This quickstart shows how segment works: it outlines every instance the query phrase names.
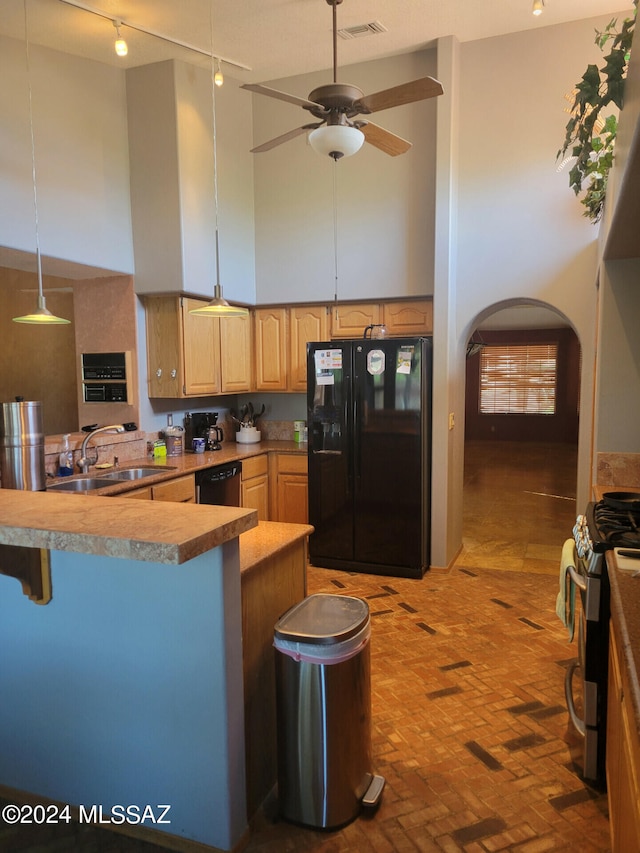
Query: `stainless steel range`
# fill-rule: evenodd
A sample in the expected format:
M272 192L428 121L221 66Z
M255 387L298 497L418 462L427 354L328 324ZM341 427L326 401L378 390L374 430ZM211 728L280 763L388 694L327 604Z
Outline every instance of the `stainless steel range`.
M585 514L578 516L573 531L576 552L575 567L569 566L570 577L578 590L580 606L576 610L578 625L578 658L568 667L565 682L565 691L570 718L584 743L582 769L584 779L604 786L606 782L605 767L609 627L610 604L609 581L604 554L615 547L640 548L640 494L609 492L601 501L588 504Z

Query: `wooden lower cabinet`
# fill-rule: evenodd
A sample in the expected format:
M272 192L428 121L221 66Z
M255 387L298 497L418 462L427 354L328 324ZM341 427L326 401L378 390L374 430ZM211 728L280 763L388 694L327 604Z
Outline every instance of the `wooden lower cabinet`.
M629 853L640 850L640 740L631 695L631 688L626 665L621 655L622 647L613 619L610 626L609 669L607 717L607 745L606 768L612 853Z
M141 499L174 502L184 502L195 503L196 499L195 486L195 477L193 473L154 485L132 490L118 496L136 499Z
M272 503L272 519L276 521L308 524L308 465L306 455L277 453L273 457L272 465L273 469L271 481Z
M247 814L250 820L275 785L277 776L275 669L273 640L275 624L281 615L306 596L307 537L276 549L256 566L245 565L243 542L262 535L259 527L240 536L244 694L247 802ZM278 536L271 531L269 538L272 542Z
M268 458L265 454L244 459L242 463L241 492L241 504L243 508L255 509L258 513L258 521L269 521L269 491Z

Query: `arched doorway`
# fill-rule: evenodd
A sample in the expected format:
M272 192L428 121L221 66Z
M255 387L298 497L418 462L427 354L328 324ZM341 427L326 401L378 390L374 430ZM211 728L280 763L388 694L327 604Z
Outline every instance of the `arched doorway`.
M580 384L580 342L566 317L540 302L493 307L479 318L467 345L465 393L465 423L462 550L456 562L456 566L557 574L563 542L570 535L576 514L576 497Z

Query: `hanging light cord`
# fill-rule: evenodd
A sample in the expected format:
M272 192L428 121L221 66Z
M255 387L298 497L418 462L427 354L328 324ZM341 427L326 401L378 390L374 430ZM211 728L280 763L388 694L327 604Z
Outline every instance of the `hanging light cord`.
M337 311L338 291L338 226L337 203L337 160L333 160L333 225L334 247L334 299Z
M38 307L42 307L43 298L42 269L39 236L39 228L36 175L35 145L33 121L32 96L32 90L30 66L30 60L29 41L27 36L28 30L27 7L27 0L24 1L24 15L26 58L26 65L28 85L28 94L29 116L31 148L32 176L35 228L36 253L38 282Z
M218 181L217 158L217 139L215 81L215 73L213 47L213 3L209 3L210 25L211 67L212 119L213 148L214 190L215 222L215 251L216 273L216 285L220 285L219 256L219 235L218 212L219 208L218 201Z

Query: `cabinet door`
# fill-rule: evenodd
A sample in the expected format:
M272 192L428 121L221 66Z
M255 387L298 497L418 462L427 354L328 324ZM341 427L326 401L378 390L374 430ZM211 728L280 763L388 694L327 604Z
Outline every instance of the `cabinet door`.
M307 366L306 353L306 344L310 342L325 341L329 336L328 306L322 305L303 305L290 308L289 313L290 336L289 389L293 391L306 391L306 370Z
M278 476L278 521L284 522L308 524L308 490L307 477L304 475L283 473Z
M222 393L235 393L251 390L251 316L248 312L245 316L221 318L219 322L220 328L220 343L221 387Z
M384 303L383 308L383 320L388 336L408 336L429 334L433 333L433 303L431 299L424 298L419 300L412 300Z
M200 306L204 301L187 298L181 298L182 325L182 343L184 367L184 383L181 396L200 396L221 393L219 356L220 348L220 332L219 319L189 314L190 309Z
M242 467L241 498L241 503L243 507L257 510L259 520L269 520L269 492L268 459L267 454L250 457L243 460Z
M177 398L182 396L183 379L180 324L181 320L179 301L177 297L155 297L145 299L145 313L147 337L148 381L148 393L150 398Z
M177 502L190 502L195 503L195 476L190 474L151 487L153 500Z
M607 716L607 740L606 769L612 844L612 853L625 853L632 850L640 850L640 788L638 780L640 773L640 751L635 713L631 705L631 686L625 670L626 664L620 653L620 644L612 621L610 635Z
M276 461L277 478L275 494L277 521L293 523L308 523L308 495L307 456L303 454L277 454Z
M270 391L287 390L287 308L265 308L255 310L254 314L255 364L256 389Z
M381 324L381 306L377 303L360 303L351 305L340 305L332 307L331 326L331 338L362 338L366 327L371 324Z
M268 502L269 498L268 481L268 476L262 475L242 482L241 487L241 502L243 508L256 509L259 521L269 521L269 509Z

